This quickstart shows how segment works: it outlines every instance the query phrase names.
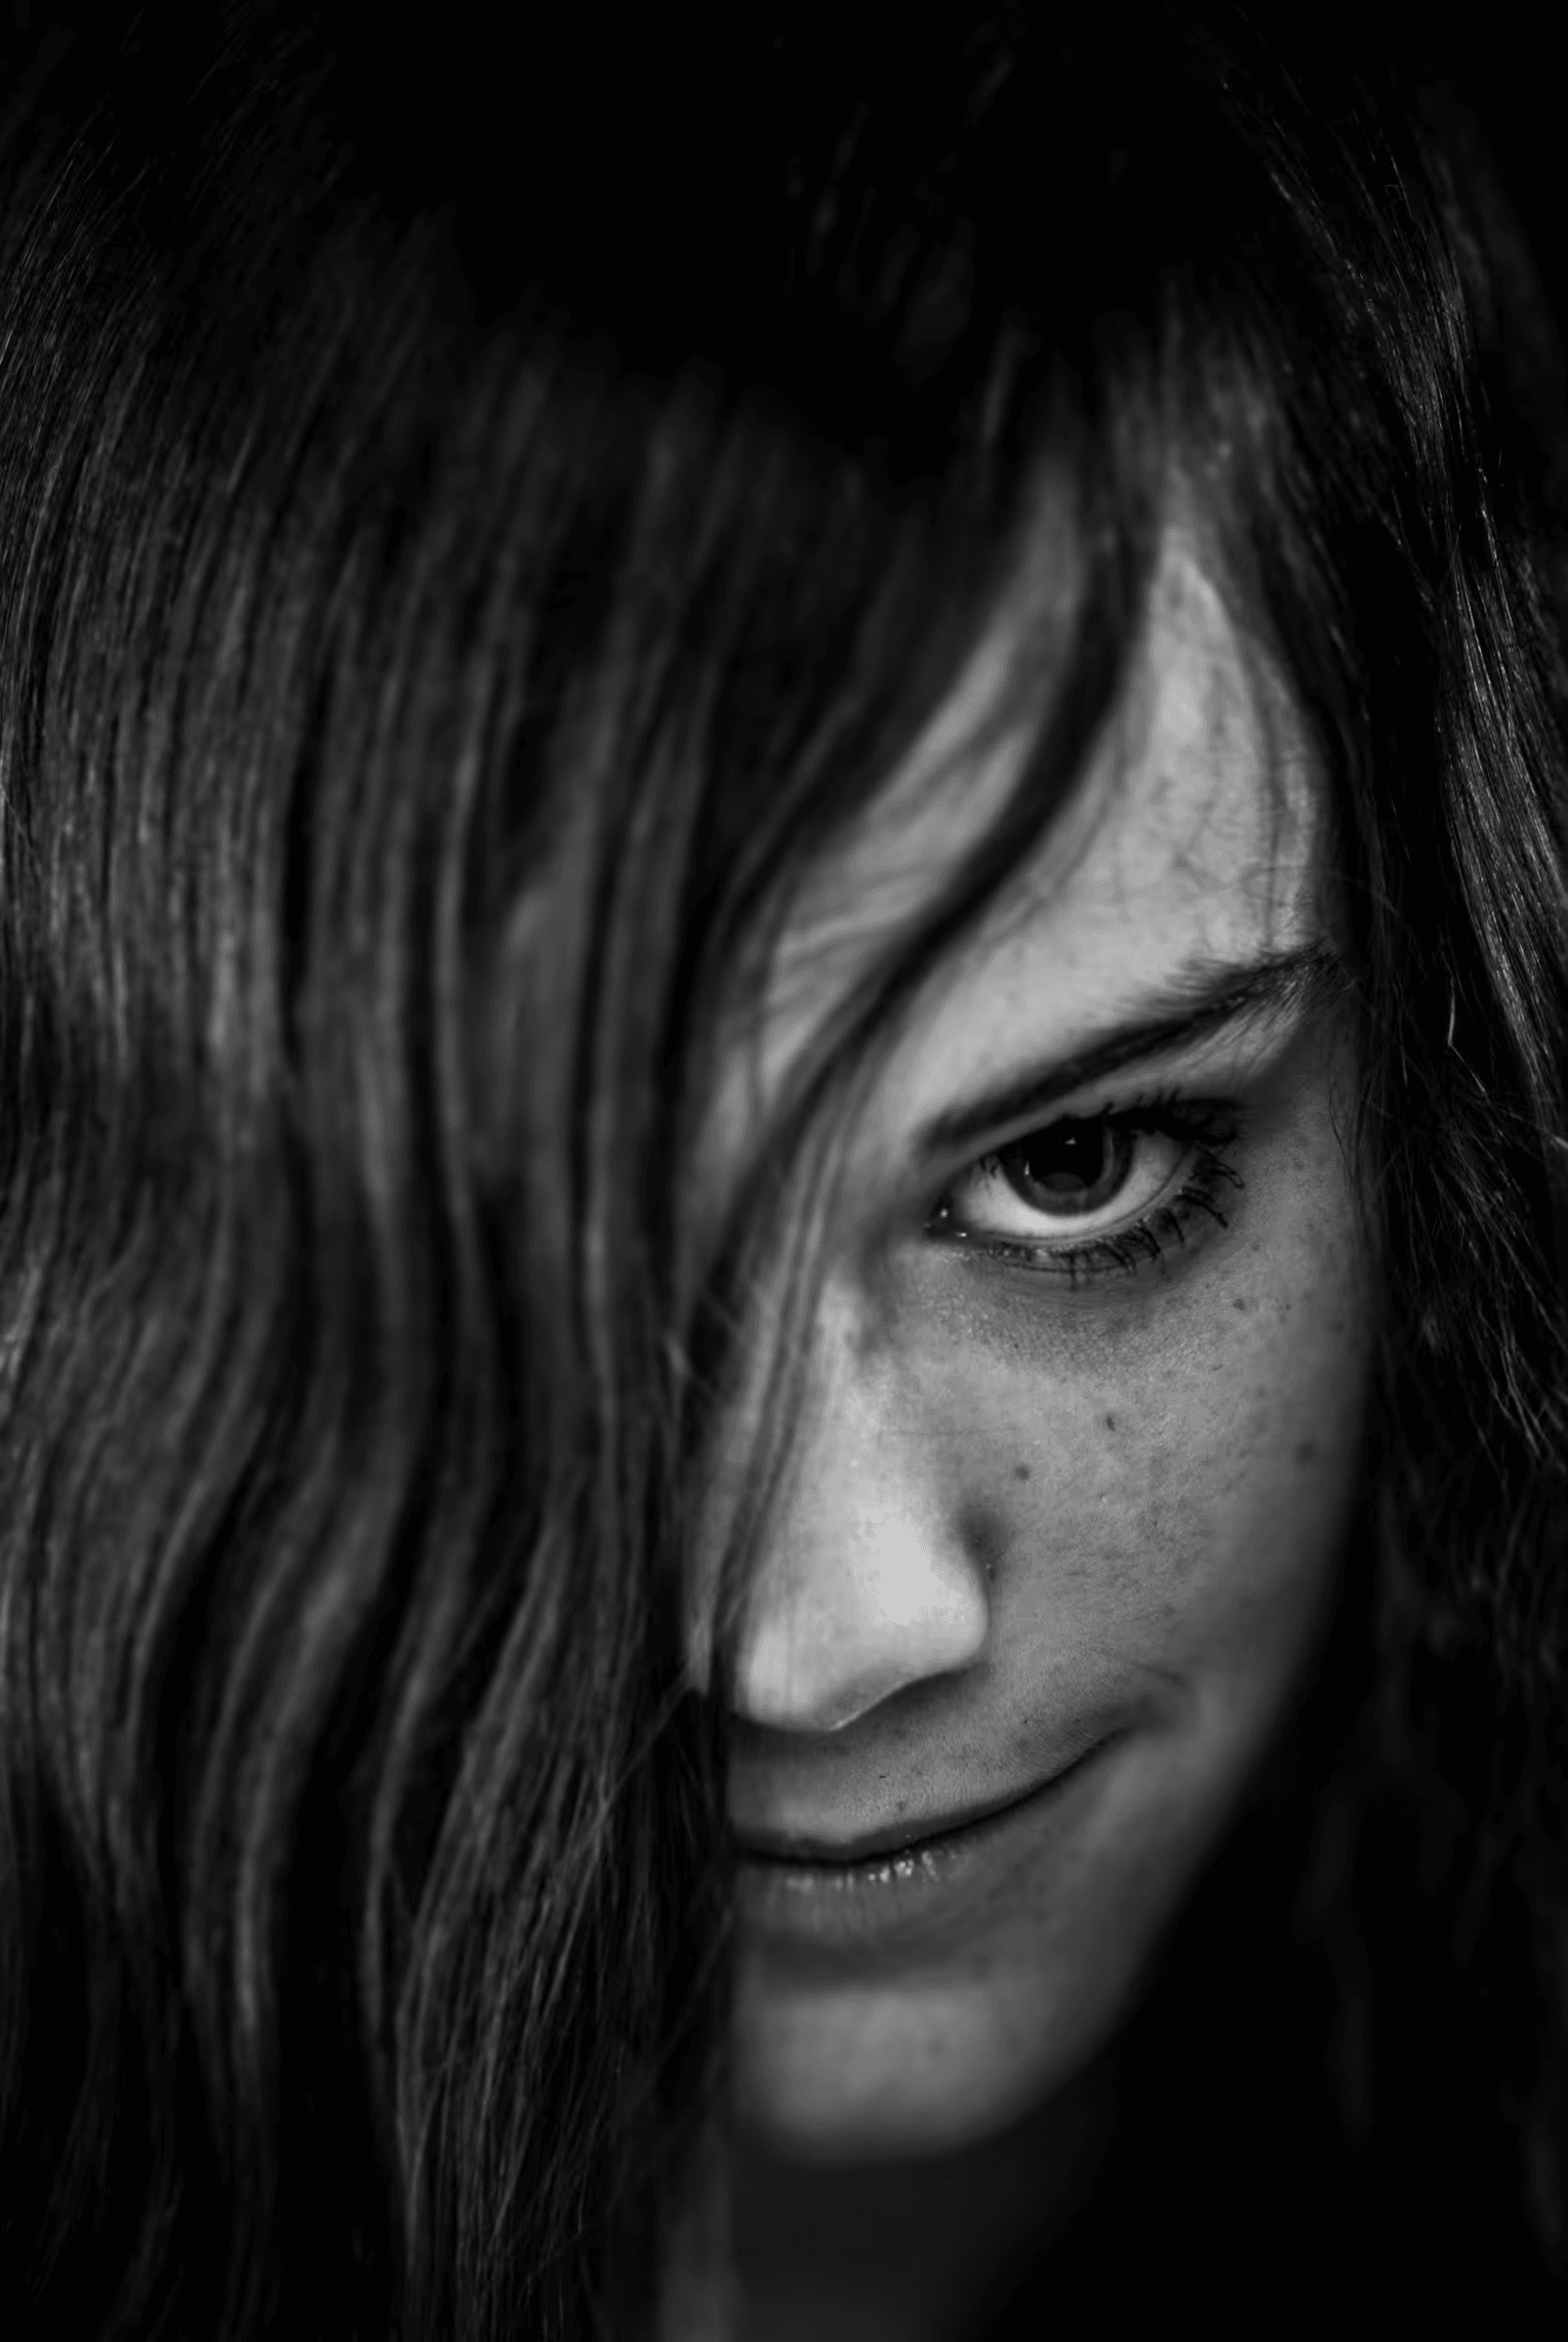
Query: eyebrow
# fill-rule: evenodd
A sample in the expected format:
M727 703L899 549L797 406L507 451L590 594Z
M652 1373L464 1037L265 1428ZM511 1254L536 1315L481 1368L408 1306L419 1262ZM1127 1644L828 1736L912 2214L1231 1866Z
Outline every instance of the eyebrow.
M1325 942L1314 943L1251 962L1195 961L1165 986L1140 1001L1133 1016L1048 1067L1031 1070L942 1114L924 1127L918 1144L921 1154L951 1154L978 1143L1000 1127L1039 1116L1064 1098L1130 1066L1176 1052L1264 1011L1290 1011L1302 1020L1344 992L1349 980L1344 960Z

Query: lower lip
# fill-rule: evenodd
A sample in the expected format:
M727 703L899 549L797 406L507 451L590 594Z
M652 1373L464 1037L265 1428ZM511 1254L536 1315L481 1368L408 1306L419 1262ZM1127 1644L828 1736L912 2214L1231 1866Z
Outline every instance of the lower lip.
M976 1905L1064 1836L1099 1788L1106 1756L1121 1736L1110 1735L1018 1803L959 1828L859 1862L838 1864L743 1857L738 1876L740 1914L747 1937L759 1946L850 1952L859 1947L881 1952L898 1941L922 1939L971 1916Z

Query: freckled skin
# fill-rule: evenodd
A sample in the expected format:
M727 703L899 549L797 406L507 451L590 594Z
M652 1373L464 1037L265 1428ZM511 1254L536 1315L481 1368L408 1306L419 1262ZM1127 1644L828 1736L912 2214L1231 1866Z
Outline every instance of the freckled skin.
M1318 787L1302 729L1276 673L1234 628L1193 534L1173 528L1140 662L1066 824L1072 851L1021 879L1019 903L933 984L857 1129L790 1472L770 1520L735 1651L737 1827L836 1841L1015 1799L1096 1744L1081 1795L1025 1830L1003 1869L912 1943L822 1948L759 1941L744 1947L735 2050L743 2120L785 2153L829 2159L935 2150L986 2134L1071 2076L1125 2013L1143 1968L1287 1710L1331 1600L1354 1483L1365 1386L1368 1312L1353 1193L1338 1134L1351 1065L1331 1017L1205 1043L1159 1075L1171 1088L1241 1101L1240 1189L1155 1262L1081 1282L933 1238L908 1188L915 1132L1004 1069L1058 1060L1197 954L1252 958L1325 932ZM832 1004L794 981L788 1010L802 1037ZM1138 1094L1140 1075L1122 1074L1072 1111L1103 1110ZM787 1030L769 1039L774 1063L788 1063ZM949 847L965 842L959 799Z

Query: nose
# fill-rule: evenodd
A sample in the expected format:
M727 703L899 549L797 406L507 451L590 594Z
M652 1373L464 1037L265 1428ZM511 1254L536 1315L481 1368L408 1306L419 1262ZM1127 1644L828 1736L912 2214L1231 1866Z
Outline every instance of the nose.
M961 1671L980 1657L990 1630L986 1571L962 1531L963 1509L894 1345L875 1350L859 1337L852 1306L830 1294L824 1299L803 1421L750 1582L732 1657L730 1703L740 1716L758 1725L793 1732L836 1730L917 1682Z

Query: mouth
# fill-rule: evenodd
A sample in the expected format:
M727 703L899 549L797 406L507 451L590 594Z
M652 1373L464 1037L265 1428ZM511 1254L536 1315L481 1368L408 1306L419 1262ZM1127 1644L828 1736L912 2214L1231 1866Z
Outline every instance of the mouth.
M894 1826L841 1840L753 1834L737 1838L742 1918L756 1938L779 1946L872 1947L909 1933L922 1935L963 1917L1015 1870L1059 1839L1099 1786L1109 1752L1125 1735L1108 1732L1055 1773L1009 1798L927 1821Z
M1045 1779L1007 1798L920 1823L902 1822L847 1839L814 1838L805 1835L740 1835L736 1843L742 1862L836 1872L876 1871L890 1864L916 1860L926 1851L937 1852L945 1845L1020 1810L1052 1790L1092 1754L1092 1749Z

